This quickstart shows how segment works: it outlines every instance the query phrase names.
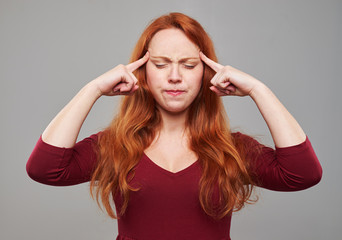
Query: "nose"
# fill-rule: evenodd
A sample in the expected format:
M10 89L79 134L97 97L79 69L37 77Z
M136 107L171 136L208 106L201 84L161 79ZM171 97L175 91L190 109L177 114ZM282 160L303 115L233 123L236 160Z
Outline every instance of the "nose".
M179 71L178 64L173 64L170 70L169 79L168 78L169 83L178 83L182 81L182 79L181 75Z

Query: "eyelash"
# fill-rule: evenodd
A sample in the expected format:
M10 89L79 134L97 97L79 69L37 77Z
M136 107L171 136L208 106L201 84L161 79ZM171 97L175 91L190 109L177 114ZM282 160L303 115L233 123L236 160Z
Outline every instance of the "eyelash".
M185 65L187 64L183 65L186 67L184 68L191 69L195 68L195 65Z
M155 64L156 67L160 69L166 66L166 64Z
M195 68L196 65L190 65L184 64L184 67L188 69L192 69ZM155 64L156 67L160 69L164 68L165 66L166 68L166 64Z

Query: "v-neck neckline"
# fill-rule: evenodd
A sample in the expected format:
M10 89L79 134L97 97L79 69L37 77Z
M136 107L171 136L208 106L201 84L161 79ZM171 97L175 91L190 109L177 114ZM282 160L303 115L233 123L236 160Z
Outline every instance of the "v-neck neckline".
M147 161L148 162L152 165L157 169L162 172L170 176L179 176L184 174L190 171L199 163L199 161L198 159L194 162L188 166L183 169L180 170L176 172L172 172L162 167L157 164L151 159L147 156L145 152L143 152L143 156Z

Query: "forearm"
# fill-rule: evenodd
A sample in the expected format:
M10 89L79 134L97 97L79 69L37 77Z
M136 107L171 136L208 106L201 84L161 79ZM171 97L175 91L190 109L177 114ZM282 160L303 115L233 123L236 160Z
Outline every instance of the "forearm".
M296 145L301 143L305 141L306 137L304 132L298 123L268 87L261 83L258 83L253 89L250 94L251 98L253 99L256 104L266 123L271 133L274 142L277 147L286 147Z
M93 105L96 101L101 95L98 90L94 82L94 80L82 88L78 93L57 115L50 123L45 130L42 135L42 140L47 143L59 147L73 147L77 139L80 130L82 125Z

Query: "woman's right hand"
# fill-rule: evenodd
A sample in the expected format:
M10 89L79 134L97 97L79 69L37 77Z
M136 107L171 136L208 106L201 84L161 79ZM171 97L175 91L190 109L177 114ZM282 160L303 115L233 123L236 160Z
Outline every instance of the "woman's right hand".
M100 96L104 95L108 96L121 95L129 95L134 93L138 88L138 84L137 86L138 81L134 75L133 72L147 62L149 58L149 51L144 56L136 61L131 63L127 65L123 65L121 64L112 69L93 80L99 91Z

